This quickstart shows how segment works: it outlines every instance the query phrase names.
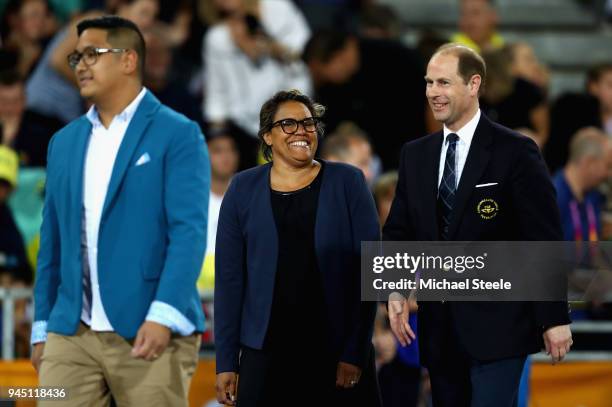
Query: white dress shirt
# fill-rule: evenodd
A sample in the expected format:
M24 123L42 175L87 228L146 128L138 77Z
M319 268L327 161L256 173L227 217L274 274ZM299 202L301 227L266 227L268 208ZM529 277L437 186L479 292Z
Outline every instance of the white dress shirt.
M207 240L206 255L215 255L215 250L216 238L218 222L223 195L218 195L211 191L210 190L208 213Z
M127 129L142 99L147 92L144 87L133 101L120 113L113 118L108 128L104 127L94 105L89 110L86 116L92 124L92 129L85 159L83 183L83 205L85 220L85 224L87 259L89 265L92 293L91 316L84 300L81 319L95 331L113 331L113 327L109 321L102 304L98 280L97 258L98 250L98 235L102 211L115 161L118 151Z
M456 183L455 188L459 185L460 178L462 174L469 151L473 137L480 119L481 113L479 108L473 118L460 129L454 133L444 125L443 130L444 139L442 145L439 167L438 186L439 186L442 179L448 146L447 136L452 133L456 134L459 138L457 142L455 153L456 177L455 176Z

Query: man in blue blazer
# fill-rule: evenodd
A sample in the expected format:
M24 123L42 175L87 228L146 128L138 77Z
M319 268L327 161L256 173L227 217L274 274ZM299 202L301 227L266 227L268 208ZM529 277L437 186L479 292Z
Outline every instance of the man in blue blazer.
M48 170L38 266L34 293L35 315L32 333L33 363L39 374L40 386L57 386L67 389L68 395L64 405L108 405L111 397L120 405L186 405L190 380L196 366L200 335L204 328L204 319L196 287L206 245L207 210L210 179L208 157L202 134L196 124L161 104L142 84L145 45L141 33L131 21L112 16L83 21L77 27L79 38L76 49L68 58L83 96L94 103L87 114L70 123L53 137L48 149Z

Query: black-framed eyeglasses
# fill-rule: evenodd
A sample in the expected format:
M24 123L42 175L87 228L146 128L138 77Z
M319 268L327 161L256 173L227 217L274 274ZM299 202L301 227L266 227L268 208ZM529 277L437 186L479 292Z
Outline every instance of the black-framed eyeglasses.
M128 51L130 49L122 48L109 48L87 47L81 52L75 51L68 55L67 59L70 67L74 70L82 59L84 63L87 67L93 65L97 62L99 56L108 53L120 53Z
M309 117L302 120L297 120L290 118L282 119L277 121L272 124L272 128L280 125L283 131L287 134L295 134L298 130L300 123L306 132L315 132L317 129L318 119L313 117Z

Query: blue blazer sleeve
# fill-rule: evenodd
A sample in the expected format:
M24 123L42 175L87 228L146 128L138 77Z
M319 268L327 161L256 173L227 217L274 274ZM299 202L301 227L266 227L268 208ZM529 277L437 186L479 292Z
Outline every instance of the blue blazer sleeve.
M166 260L160 278L155 300L163 302L173 307L182 314L186 314L193 297L185 294L193 291L200 272L206 246L207 221L210 184L210 169L207 150L197 124L190 122L190 126L184 132L177 129L165 157L164 196L164 208L168 223Z
M47 321L57 298L57 291L60 281L60 244L58 218L52 194L53 194L52 181L55 169L54 160L52 152L54 137L50 143L48 149L48 167L43 212L43 219L40 234L40 245L37 262L37 268L36 279L34 289L34 321ZM45 335L39 335L39 342L44 340Z
M232 181L222 201L218 223L215 256L215 288L214 299L216 362L216 372L238 372L238 359L240 347L240 332L242 307L245 279L245 244L239 218L237 203L241 198L238 190L239 174Z
M360 293L361 270L360 265L361 241L380 241L380 229L377 212L372 195L369 191L362 172L355 172L348 189L348 199L353 239L353 251L355 259L354 271L357 275L357 284L355 288ZM364 302L358 295L354 310L358 313L358 322L353 326L341 356L342 361L361 367L365 366L369 355L377 304L376 302Z

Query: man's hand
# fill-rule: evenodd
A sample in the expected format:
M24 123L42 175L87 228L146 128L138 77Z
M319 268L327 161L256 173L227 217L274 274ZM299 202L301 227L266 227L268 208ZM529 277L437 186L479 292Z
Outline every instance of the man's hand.
M388 310L390 325L395 336L403 347L409 345L416 337L408 322L410 310L409 302L400 293L393 293L389 296L388 305Z
M41 342L33 345L31 353L31 362L33 366L37 373L38 375L39 371L41 362L41 360L44 350L45 342Z
M545 331L543 335L546 353L551 356L552 364L554 364L561 361L570 350L573 343L571 331L569 325L558 326L552 327Z
M169 328L163 325L150 321L145 321L138 331L131 354L133 357L142 358L148 361L152 361L160 357L166 348L170 340L171 332Z
M361 374L361 369L354 365L347 363L343 362L339 362L337 366L337 373L336 386L344 388L352 388L359 382Z
M234 406L236 403L236 392L237 374L234 372L223 372L216 375L216 388L217 400L220 404L225 405Z

